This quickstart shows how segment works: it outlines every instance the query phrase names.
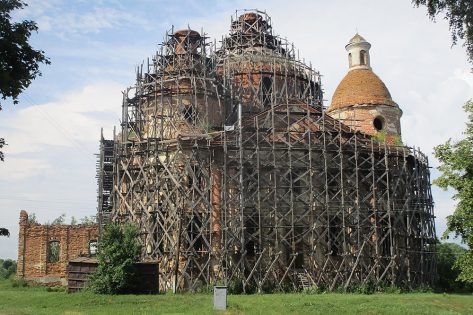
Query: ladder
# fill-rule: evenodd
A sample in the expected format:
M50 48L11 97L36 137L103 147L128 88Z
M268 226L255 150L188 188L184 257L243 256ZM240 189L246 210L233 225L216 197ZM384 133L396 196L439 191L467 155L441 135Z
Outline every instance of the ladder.
M311 283L306 273L307 272L296 272L296 276L298 281L299 287L303 290L310 288L311 284Z

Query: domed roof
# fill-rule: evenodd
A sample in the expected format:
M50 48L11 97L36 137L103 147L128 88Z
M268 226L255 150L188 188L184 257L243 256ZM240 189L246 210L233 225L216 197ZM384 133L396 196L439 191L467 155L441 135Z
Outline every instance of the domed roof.
M362 36L357 33L356 32L355 36L350 39L349 44L361 43L362 42L367 42Z
M338 86L332 98L331 104L327 111L329 112L338 109L349 107L355 105L367 104L378 105L384 105L398 107L398 106L392 99L389 91L386 86L376 74L371 69L352 69L347 73Z

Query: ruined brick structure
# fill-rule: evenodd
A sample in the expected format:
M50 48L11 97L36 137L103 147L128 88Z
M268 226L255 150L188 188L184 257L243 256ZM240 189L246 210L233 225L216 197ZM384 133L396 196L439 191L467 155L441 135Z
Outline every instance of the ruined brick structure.
M67 268L67 264L69 260L82 256L89 256L95 253L98 237L98 227L96 224L62 225L44 225L28 222L28 215L26 211L22 210L20 214L19 231L18 262L17 277L30 281L34 281L49 284L66 284Z
M160 48L149 62L138 69L136 83L124 91L120 131L110 140L102 139L98 165L100 222L132 222L140 228L143 261L159 261L159 284L161 289L190 290L217 283L240 283L245 292L297 289L310 285L324 286L331 289L358 284L416 286L432 282L435 277L435 227L427 157L416 148L402 145L400 123L401 111L384 84L372 71L369 61L369 43L357 34L346 47L349 57L350 71L335 93L332 104L327 110L323 104L321 75L302 59L292 44L273 33L271 18L264 11L238 11L230 24L230 31L218 46L208 42L206 36L189 29L169 32Z

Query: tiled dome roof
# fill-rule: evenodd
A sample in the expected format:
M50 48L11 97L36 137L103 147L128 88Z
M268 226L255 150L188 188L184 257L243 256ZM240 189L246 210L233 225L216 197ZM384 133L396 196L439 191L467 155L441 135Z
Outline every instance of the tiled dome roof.
M398 105L393 101L387 88L381 80L372 70L366 69L354 69L349 71L340 83L334 93L330 107L328 108L328 112L338 109L362 104L385 105L398 107Z

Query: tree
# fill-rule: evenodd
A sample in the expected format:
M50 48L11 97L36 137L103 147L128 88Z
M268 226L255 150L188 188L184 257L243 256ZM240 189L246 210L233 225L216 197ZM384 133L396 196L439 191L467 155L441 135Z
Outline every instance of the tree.
M28 41L32 32L36 32L39 29L34 21L25 20L17 23L11 21L11 12L16 9L22 9L28 5L21 0L0 0L0 92L3 100L9 97L13 99L14 104L18 103L18 97L21 92L26 89L37 76L42 76L38 66L42 63L49 64L49 59L44 55L44 51L33 49Z
M70 225L77 225L78 221L77 220L73 215L71 218Z
M465 254L456 259L455 265L460 271L458 279L468 283L473 283L473 101L471 100L464 105L464 110L468 115L468 119L464 133L464 138L454 143L450 138L446 143L439 145L434 148L434 154L442 164L438 168L442 173L433 183L445 190L451 186L456 192L453 198L457 201L457 206L453 214L447 217L447 229L443 238L448 238L449 233L454 233L456 237L461 237L462 241L468 245L469 249Z
M437 289L443 292L455 293L469 292L473 292L473 284L467 284L457 281L460 271L456 266L456 260L462 257L467 251L466 249L457 244L451 243L442 243L437 245L436 248L437 263L438 279L436 285Z
M0 96L4 100L10 97L13 99L13 103L17 105L19 94L25 90L37 76L42 76L39 68L40 64L50 64L49 59L44 55L44 51L40 50L35 50L28 42L29 38L33 32L37 32L38 28L34 21L25 20L18 22L11 22L11 12L16 9L22 9L28 5L21 0L0 0ZM0 161L4 161L4 155L1 150L5 143L5 139L0 137ZM2 109L2 105L0 101L0 112Z
M445 17L449 22L453 45L455 45L459 39L465 40L464 46L466 47L469 56L469 60L473 65L473 1L469 0L411 0L418 7L422 5L426 6L428 10L428 14L433 21L435 17L441 13L445 13Z
M66 215L64 212L63 214L62 214L58 217L54 219L51 223L51 225L60 225L64 224Z
M0 259L0 278L8 278L15 274L17 270L17 265L16 261L9 259L5 259L7 260Z
M101 238L97 255L98 261L98 265L96 273L91 278L90 287L95 293L110 294L115 294L132 292L135 287L135 270L134 263L139 261L141 253L141 245L139 241L139 232L136 226L129 224L121 226L117 224L110 224L106 226L105 231Z
M28 224L38 224L38 221L35 213L31 213L30 215L29 213L28 220Z
M9 231L7 230L9 229L4 228L0 228L0 236L5 236L9 237L10 235Z

